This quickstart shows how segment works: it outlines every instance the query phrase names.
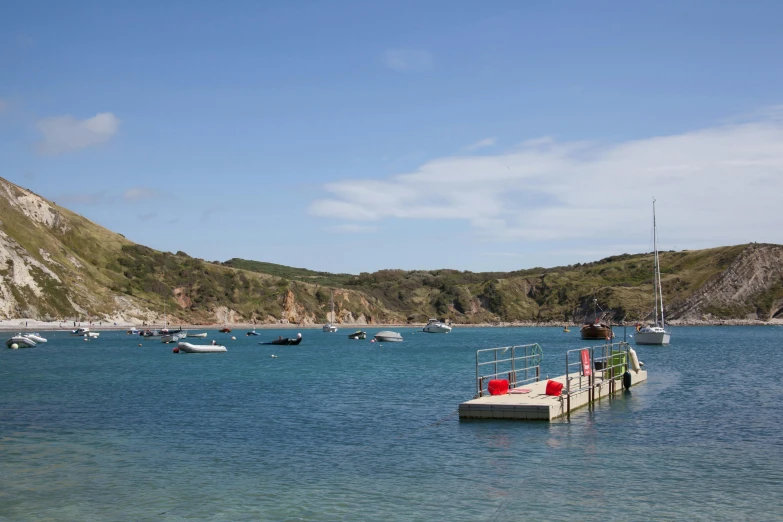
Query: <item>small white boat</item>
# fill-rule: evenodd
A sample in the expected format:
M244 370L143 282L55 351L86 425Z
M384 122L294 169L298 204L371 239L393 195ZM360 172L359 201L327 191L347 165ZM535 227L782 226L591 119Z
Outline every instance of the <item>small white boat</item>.
M205 338L207 337L207 333L206 332L204 333L200 333L192 334L188 333L186 336L186 337L191 338Z
M669 345L671 336L664 328L660 326L651 325L649 326L640 328L635 334L636 344L643 345Z
M89 331L83 336L86 338L97 338L101 335L100 334L99 332L93 332Z
M402 342L403 339L400 333L389 331L382 331L377 333L374 337L377 342Z
M185 335L177 334L166 334L161 336L161 340L163 343L167 343L178 342L180 339L185 338Z
M36 347L36 342L28 338L21 334L17 334L6 341L7 348L12 348L15 346L18 348L23 348Z
M196 345L186 342L179 342L177 346L179 351L187 353L204 353L227 352L226 347L221 345Z
M47 339L43 337L38 333L27 333L29 334L24 334L24 337L30 339L36 343L46 343Z
M126 331L126 334L129 335L140 335L141 332L137 329L134 327Z
M330 333L338 332L338 328L333 324L334 318L334 309L333 292L332 290L330 301L331 306L330 321L322 327L323 332Z
M246 332L246 336L259 336L260 334L256 332L255 328L254 330Z
M83 328L78 328L74 330L70 331L72 335L83 336L89 333L90 332L90 328L85 327Z
M423 326L422 332L431 333L451 333L452 327L432 317L424 327Z

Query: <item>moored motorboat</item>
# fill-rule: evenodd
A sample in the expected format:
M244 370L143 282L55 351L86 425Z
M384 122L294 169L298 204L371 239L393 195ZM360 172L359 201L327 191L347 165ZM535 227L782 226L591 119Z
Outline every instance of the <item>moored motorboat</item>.
M186 342L179 342L177 347L180 352L189 353L207 353L228 352L225 346L215 344L209 345L196 345Z
M23 334L26 338L30 339L36 343L46 343L47 339L41 336L41 334L37 333L26 333L28 334Z
M366 339L366 332L359 330L355 332L348 335L349 340L350 339L357 340Z
M223 328L218 331L221 333L229 333L232 331L229 327L225 326Z
M208 334L205 332L203 333L199 333L193 334L189 333L185 336L188 338L206 338Z
M431 318L425 326L423 327L422 332L431 333L451 333L452 327L439 320L435 318Z
M100 336L100 332L95 332L89 331L91 332L87 332L84 336L86 338L97 338Z
M379 342L402 342L403 340L402 336L398 332L388 331L381 331L374 335L375 340Z
M141 333L139 330L134 327L126 331L126 334L129 335L140 335Z
M7 347L12 348L27 348L36 346L36 342L21 334L17 334L6 341Z
M246 333L246 336L256 336L260 335L255 329Z
M158 336L159 335L159 331L153 330L148 329L143 331L139 332L139 335L146 338Z
M90 332L90 328L86 327L82 327L71 331L71 335L83 336Z
M169 334L165 334L161 336L161 342L168 344L168 343L177 342L181 339L185 338L187 336L184 334L171 333Z
M285 338L280 335L277 339L270 342L260 343L258 344L265 345L299 345L302 340L302 334L298 333L296 338Z

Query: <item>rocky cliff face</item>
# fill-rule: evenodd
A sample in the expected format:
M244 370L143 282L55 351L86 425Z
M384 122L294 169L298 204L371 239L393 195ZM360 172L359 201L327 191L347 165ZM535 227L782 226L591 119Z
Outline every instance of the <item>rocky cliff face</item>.
M692 320L708 320L718 318L753 319L765 321L783 316L783 246L767 244L751 244L723 271L710 279L689 297L670 306L669 312L671 319Z

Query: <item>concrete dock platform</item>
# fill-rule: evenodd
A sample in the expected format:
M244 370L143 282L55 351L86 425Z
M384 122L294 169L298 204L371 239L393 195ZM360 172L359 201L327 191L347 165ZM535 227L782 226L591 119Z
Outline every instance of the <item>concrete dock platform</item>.
M596 371L594 387L571 393L570 397L566 397L566 375L550 379L564 384L562 396L550 396L545 394L547 379L520 386L519 388L531 390L527 394L513 393L492 396L487 395L461 403L458 408L459 418L472 419L506 419L550 421L564 416L577 409L615 393L622 391L622 379L603 378L604 372ZM641 370L637 372L630 371L632 386L647 380L647 371ZM579 379L572 374L571 389L579 388ZM587 378L583 377L582 383L586 384Z

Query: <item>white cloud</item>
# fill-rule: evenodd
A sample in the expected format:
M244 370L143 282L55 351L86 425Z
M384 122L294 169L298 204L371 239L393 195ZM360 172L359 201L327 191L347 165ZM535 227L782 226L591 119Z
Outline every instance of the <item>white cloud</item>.
M398 49L387 50L384 57L384 62L387 68L400 72L405 71L421 71L431 69L433 61L432 53L422 50Z
M335 230L339 232L354 233L363 233L372 232L377 230L377 226L371 226L352 223L348 223L344 224L340 224L333 228L330 228L330 230Z
M500 155L447 157L425 163L413 172L382 179L343 180L325 185L331 197L312 202L309 211L314 215L359 222L387 219L461 220L469 224L477 235L490 240L561 241L564 246L568 241L597 239L647 243L651 226L651 198L657 197L659 231L666 244L692 248L696 244L722 244L762 241L783 242L783 232L779 227L779 204L783 186L783 122L768 121L722 126L683 134L650 138L601 146L584 142L558 143L550 138L527 141L512 151Z
M465 151L473 151L492 146L494 146L496 142L496 138L492 137L488 137L490 138L485 138L465 147Z
M130 202L136 202L155 198L159 196L159 192L154 189L143 187L136 187L125 190L123 194L123 200Z
M37 127L43 136L37 147L41 154L58 154L91 146L107 141L116 134L121 121L112 113L100 113L91 118L80 120L68 115L41 119L37 123Z

